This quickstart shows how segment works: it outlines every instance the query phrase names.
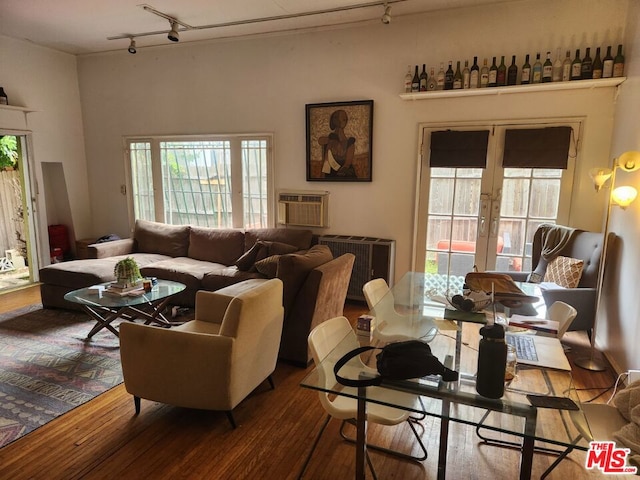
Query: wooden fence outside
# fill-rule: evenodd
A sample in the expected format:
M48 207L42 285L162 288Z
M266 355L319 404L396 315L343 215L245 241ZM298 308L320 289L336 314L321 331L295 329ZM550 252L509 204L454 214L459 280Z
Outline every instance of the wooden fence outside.
M16 232L23 236L23 224L19 217L19 213L22 207L22 197L19 171L15 170L13 171L0 171L0 257L5 257L5 250L16 249L20 249L21 245L16 236Z

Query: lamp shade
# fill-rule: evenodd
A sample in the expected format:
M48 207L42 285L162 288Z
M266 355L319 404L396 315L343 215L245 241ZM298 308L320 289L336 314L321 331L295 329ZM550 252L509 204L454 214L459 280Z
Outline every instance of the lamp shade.
M619 205L623 209L630 205L634 201L637 196L638 192L634 187L628 186L622 186L614 189L612 193L612 199L615 204Z
M617 163L619 167L625 171L630 172L640 169L640 151L629 151L622 154L618 157Z
M613 173L611 169L597 167L590 170L589 174L593 181L596 191L599 191L607 180L611 177Z

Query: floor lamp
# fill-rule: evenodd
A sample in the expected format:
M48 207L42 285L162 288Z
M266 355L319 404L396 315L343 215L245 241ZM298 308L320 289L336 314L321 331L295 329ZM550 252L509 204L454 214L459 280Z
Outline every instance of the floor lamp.
M605 168L594 168L589 173L594 182L596 191L599 191L610 178L610 193L608 198L604 232L603 247L600 260L596 294L596 306L594 322L592 331L590 353L589 357L576 359L575 364L582 368L593 371L602 371L606 370L606 364L601 360L595 357L595 345L596 337L597 317L601 304L605 270L605 263L609 245L609 223L612 206L618 206L624 209L634 201L638 192L634 187L626 186L615 187L616 171L619 168L627 172L632 172L640 168L640 151L630 151L624 153L614 160L611 169Z

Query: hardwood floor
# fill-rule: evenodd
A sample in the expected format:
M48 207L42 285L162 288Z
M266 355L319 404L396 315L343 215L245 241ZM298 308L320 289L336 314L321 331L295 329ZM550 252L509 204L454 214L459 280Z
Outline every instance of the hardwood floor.
M279 363L274 376L276 389L271 391L266 382L236 408L234 415L240 426L232 430L224 413L183 409L142 400L142 413L136 417L132 398L121 385L64 415L0 450L0 479L100 479L113 478L136 479L146 478L229 479L296 479L325 417L316 393L298 385L309 370ZM517 478L519 455L517 451L481 445L472 427L454 423L450 427L447 478L489 479L494 480ZM305 479L345 479L353 477L354 447L341 439L338 432L340 421L332 420L320 441L305 474ZM429 458L421 463L404 461L375 452L371 456L380 479L410 479L436 478L439 420L428 417L424 422L423 439L429 451ZM411 433L408 427L382 427L371 425L369 429L370 439L400 449L412 449ZM583 469L584 453L574 452L556 468L550 479L602 478ZM616 379L612 371L596 373L574 368L573 375L578 388L610 387ZM11 299L0 297L0 312L34 302L34 292L23 291ZM572 347L571 357L582 354L587 344L585 336L571 332L567 341ZM555 457L536 454L534 460L533 477L537 479ZM363 305L348 304L345 315L353 320L366 309ZM582 401L595 397L600 390L580 391ZM596 400L602 402L609 398L609 393Z

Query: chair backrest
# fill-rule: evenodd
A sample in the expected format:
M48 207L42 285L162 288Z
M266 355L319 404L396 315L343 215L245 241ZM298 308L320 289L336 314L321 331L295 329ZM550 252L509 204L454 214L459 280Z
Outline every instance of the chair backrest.
M379 303L382 298L389 292L389 288L387 282L382 278L376 278L366 283L363 287L363 293L367 302L369 310L373 309L375 305Z
M326 388L333 388L337 383L333 370L332 365L322 365L322 361L329 355L336 355L336 360L348 352L360 346L354 331L346 317L341 316L332 318L321 323L312 330L308 337L308 343L311 354L318 371L320 385L322 385ZM328 393L323 392L319 392L319 396L321 403L327 412L333 413L334 409ZM339 349L335 348L340 345Z
M573 307L562 301L555 301L547 311L547 318L550 320L557 321L559 325L557 336L560 340L566 332L577 315L577 310Z

